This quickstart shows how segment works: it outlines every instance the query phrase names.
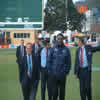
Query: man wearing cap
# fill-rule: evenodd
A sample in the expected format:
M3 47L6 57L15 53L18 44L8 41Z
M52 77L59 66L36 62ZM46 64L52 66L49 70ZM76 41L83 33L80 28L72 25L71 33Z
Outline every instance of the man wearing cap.
M65 100L65 92L66 86L65 88L66 84L66 78L67 78L66 76L68 75L71 68L71 58L69 49L64 45L63 41L64 37L62 33L61 33L57 35L57 44L53 47L50 49L50 53L48 59L48 88L49 100L57 100L58 96L59 98L59 100Z
M77 49L76 54L75 62L74 73L75 78L78 78L79 79L80 87L80 92L81 100L86 100L87 97L89 99L87 100L92 100L92 95L91 90L92 92L91 87L91 82L92 76L91 78L92 64L92 57L93 53L97 52L95 51L100 51L100 45L96 46L97 47L93 47L90 45L85 45L84 38L82 37L80 37L78 43L79 48Z

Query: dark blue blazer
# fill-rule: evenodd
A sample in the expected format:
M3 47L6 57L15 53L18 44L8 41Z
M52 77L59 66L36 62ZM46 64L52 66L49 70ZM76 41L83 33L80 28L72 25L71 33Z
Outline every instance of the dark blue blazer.
M38 44L39 48L37 52L37 54L35 54L35 42L32 46L32 55L34 55L36 59L36 66L39 67L39 71L41 68L41 59L40 54L42 49L40 44Z
M21 55L21 46L18 46L16 52L16 61L18 65L19 69L18 67L19 71L19 79L21 83L22 71L22 61L23 59ZM26 48L24 45L24 55L25 57L26 53L25 47Z
M87 58L88 62L88 70L91 71L92 67L92 59L93 53L97 52L95 51L100 51L100 46L92 47L94 46L89 45L85 45L86 53ZM75 64L74 69L74 73L75 75L79 76L80 62L79 61L80 47L76 50Z
M48 73L54 74L58 76L62 76L68 74L71 68L71 58L69 49L63 44L64 45L60 48L57 46L59 45L57 45L50 49L50 53L48 59L48 65L47 63L48 69Z
M23 59L22 70L22 74L21 81L24 86L26 86L29 82L34 83L37 79L38 81L39 75L39 69L37 65L36 67L36 61L35 56L32 55L32 78L30 79L27 74L28 70L27 57L27 55L25 55Z
M35 55L35 42L32 46L32 54ZM41 49L42 49L40 44L38 44L39 49L38 50L37 55L40 56Z
M22 64L22 60L21 53L21 46L18 46L16 52L16 59L17 57L16 61L18 64ZM24 45L24 55L26 55L26 49L25 51L26 47Z

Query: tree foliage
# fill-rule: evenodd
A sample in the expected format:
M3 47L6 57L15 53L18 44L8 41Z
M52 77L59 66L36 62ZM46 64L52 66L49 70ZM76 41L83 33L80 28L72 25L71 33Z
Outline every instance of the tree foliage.
M80 31L82 27L82 25L81 21L83 20L84 16L81 14L79 14L72 1L73 0L67 0L67 4L66 5L66 0L48 0L46 7L44 11L45 11L44 24L44 30L52 31L56 30L60 30L63 31L67 30L67 28L71 30L78 30Z

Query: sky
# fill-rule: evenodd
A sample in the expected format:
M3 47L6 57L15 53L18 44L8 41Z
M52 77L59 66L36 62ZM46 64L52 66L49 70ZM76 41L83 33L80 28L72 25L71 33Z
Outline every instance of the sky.
M78 1L87 1L85 0L73 0L74 3ZM44 4L46 4L47 0L44 0Z
M73 0L74 3L78 1L87 1L85 0Z
M47 0L44 0L44 6L46 6L46 4Z
M94 8L100 8L100 0L72 0L73 2L74 3L78 1L84 1L82 2L87 1L88 4L91 9L91 7ZM44 0L45 6L47 1L48 0Z

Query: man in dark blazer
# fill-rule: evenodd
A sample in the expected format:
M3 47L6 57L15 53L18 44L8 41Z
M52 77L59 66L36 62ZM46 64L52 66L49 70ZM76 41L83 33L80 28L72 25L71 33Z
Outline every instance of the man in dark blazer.
M32 47L32 51L33 55L37 55L38 56L39 55L40 56L41 49L41 45L39 44L39 40L37 39L36 38L35 43L33 43Z
M57 99L59 95L59 100L65 100L65 96L66 82L67 75L69 74L71 67L71 61L70 50L64 45L63 41L64 37L62 33L61 33L57 35L57 44L53 47L50 49L50 53L48 57L48 65L47 63L48 69L48 88L49 100L57 100Z
M32 53L35 57L36 59L36 63L35 63L37 67L39 67L40 70L41 66L41 56L40 58L41 47L39 43L39 41L40 40L36 39L34 44L32 46ZM36 93L37 91L40 77L40 72L39 75L38 78L39 76L38 80L36 80L35 84L36 82Z
M41 59L40 55L42 47L41 46L39 43L39 41L40 40L36 39L34 44L32 46L32 54L37 57L36 58L37 64L36 65L40 67L41 67Z
M36 100L36 85L35 81L38 80L39 76L39 68L37 67L35 63L36 63L36 60L34 55L32 55L32 44L31 43L27 43L26 46L26 54L23 59L22 68L22 80L21 80L23 92L24 100Z
M22 73L22 60L26 53L25 47L24 44L24 40L21 40L21 45L17 47L16 54L16 55L17 60L16 61L18 65L19 73L19 80L21 83Z
M100 51L100 47L99 45L95 47L93 47L90 45L85 45L84 38L82 37L80 38L79 39L78 43L79 47L76 52L75 65L74 73L75 77L79 78L80 88L80 92L81 100L86 100L87 97L89 99L87 100L92 100L92 95L91 90L92 92L91 87L91 80L92 76L91 78L92 66L92 57L93 53L97 52L95 51Z

